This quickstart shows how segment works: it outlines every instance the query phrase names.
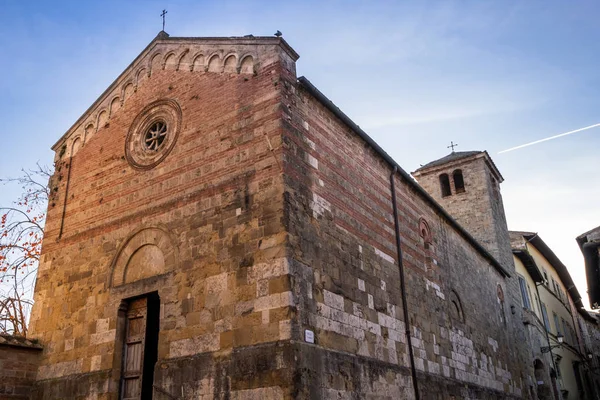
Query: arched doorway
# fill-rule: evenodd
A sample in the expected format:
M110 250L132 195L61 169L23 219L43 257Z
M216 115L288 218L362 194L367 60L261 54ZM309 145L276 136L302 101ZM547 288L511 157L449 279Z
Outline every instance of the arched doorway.
M554 398L552 391L551 381L548 380L549 376L547 369L542 361L537 358L534 362L534 374L537 386L537 398L540 400L553 400Z

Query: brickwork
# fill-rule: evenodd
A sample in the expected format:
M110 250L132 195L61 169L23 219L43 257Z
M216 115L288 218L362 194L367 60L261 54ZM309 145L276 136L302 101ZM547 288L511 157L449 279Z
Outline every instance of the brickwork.
M528 340L529 336L523 321L519 283L515 268L500 188L503 178L487 152L475 152L453 153L446 157L424 166L413 173L420 185L474 237L486 248L510 275L505 281L506 302L512 313L506 324L516 344L512 347L511 362L514 368L520 370L520 375L529 377L533 375L533 360L529 349L535 344ZM451 195L442 197L439 176L446 173L450 178ZM464 191L456 190L455 171L461 171L464 184Z
M374 359L391 368L410 368L400 290L389 180L391 167L355 134L309 93L289 81L284 102L289 105L284 133L287 225L290 231L291 253L300 328L314 331L317 345L330 353L330 359L345 354L355 354L359 363ZM520 396L525 374L513 361L515 355L505 320L511 316L507 305L498 300L498 286L507 291L505 278L459 234L450 225L409 182L397 178L400 223L407 278L409 319L416 366L422 379L421 390L428 393L426 398L468 397L462 389L485 392L486 398ZM433 244L426 246L419 233L419 220L423 216L433 231ZM452 293L459 296L464 319L451 317L453 304L447 299ZM321 389L320 398L349 397L352 387L332 395L327 384ZM383 378L385 367L379 375L372 372L371 382ZM408 379L407 399L413 395L412 382Z
M485 151L476 154L456 159L428 168L426 166L413 173L420 185L462 225L506 268L510 271L514 269L506 219L499 185L503 180ZM450 180L451 196L442 196L439 179L440 174L448 174ZM465 188L463 192L457 192L453 172L459 169L462 173Z
M144 75L148 57L161 53L167 59L163 70L159 63L117 110L79 145L73 137L79 135L77 125L56 145L58 166L51 182L54 195L50 207L31 323L32 336L47 344L38 376L39 399L62 398L57 393L82 393L86 388L99 399L117 398L123 328L118 312L122 300L157 291L160 298L160 329L156 385L163 391L179 393L182 388L165 371L177 374L179 360L206 353L215 355L215 365L235 359L233 349L289 339L294 312L285 249L286 234L283 223L283 190L280 165L280 96L278 82L281 74L293 74L293 55L277 38L256 41L240 40L236 45L195 42L158 39L131 69L134 76ZM131 167L124 155L125 138L133 120L148 104L161 99L172 99L181 107L182 124L176 144L166 158L154 168L142 170ZM255 54L256 74L224 70L213 71L169 68L170 51L184 60L200 47L207 59L227 60L227 54ZM254 381L258 387L283 385L284 380L273 379L273 383ZM189 393L200 393L201 389L188 386ZM63 142L68 149L61 155Z
M57 168L51 180L51 200L31 326L32 335L45 344L34 399L77 398L118 399L125 324L123 306L130 299L156 292L160 300L158 351L153 390L155 398L265 399L414 398L406 331L409 330L422 399L527 398L528 370L520 367L513 326L522 316L510 313L511 280L484 250L407 178L396 173L395 180L407 291L408 319L403 314L390 185L391 165L295 79L295 53L280 38L182 39L159 36L55 145ZM144 133L134 124L155 112L180 126L162 155L124 150ZM430 235L422 235L423 224L430 227ZM169 103L169 112L159 108Z
M0 335L0 400L28 400L30 395L32 385L35 380L37 367L40 359L41 351L41 346L25 339L4 335Z

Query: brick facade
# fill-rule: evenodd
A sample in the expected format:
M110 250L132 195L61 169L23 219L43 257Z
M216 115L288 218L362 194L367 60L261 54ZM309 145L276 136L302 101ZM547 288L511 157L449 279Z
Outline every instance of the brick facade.
M414 398L411 365L415 366L421 399L528 398L527 383L533 371L520 362L519 346L514 346L516 316L511 313L512 284L506 269L402 171L394 174L402 246L408 317L403 312L390 178L395 167L305 81L296 79L294 51L280 38L185 39L159 35L54 147L57 154L44 246L30 330L45 346L37 378L35 399L77 398L116 399L119 393L125 322L122 310L130 299L156 292L160 300L158 350L153 383L154 398L259 398L263 399ZM155 112L147 106L164 98L177 103L182 123L170 152L154 166L140 169L124 151L138 117ZM412 342L413 362L409 358L407 331Z
M44 248L31 323L31 333L46 345L38 377L38 398L61 398L58 393L84 393L102 398L117 398L124 326L118 310L123 300L157 291L160 299L160 330L155 385L160 390L187 398L231 396L237 391L274 386L273 393L289 392L290 362L284 362L284 348L275 344L290 338L293 315L283 221L283 185L278 150L281 139L280 97L278 82L287 65L293 67L294 53L277 39L228 41L220 40L189 41L156 39L129 71L114 84L114 97L125 92L125 101L115 101L109 93L89 120L81 123L57 145L57 168L51 184L55 194L49 207ZM124 155L125 139L133 121L148 104L164 98L176 100L182 112L182 125L174 148L162 162L152 169L133 169ZM226 70L228 53L240 63L244 54L253 54L256 71ZM140 79L134 92L127 95L129 76ZM102 121L103 105L114 106L107 121ZM180 66L169 65L170 54L175 54ZM175 377L194 376L193 381L179 382ZM207 66L196 66L199 53ZM260 352L251 347L266 344ZM252 371L255 381L245 379ZM243 366L256 365L253 371Z
M41 345L23 338L5 335L0 335L0 400L25 400L30 399L31 389L34 382L41 353Z

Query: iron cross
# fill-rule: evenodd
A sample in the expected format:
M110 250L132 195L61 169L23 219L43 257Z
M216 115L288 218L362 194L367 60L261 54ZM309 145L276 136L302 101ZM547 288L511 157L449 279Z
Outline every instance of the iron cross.
M454 144L452 140L451 143L451 145L449 146L447 146L447 148L451 148L452 150L453 153L454 151L454 147L457 147L458 145L459 144Z
M167 12L164 8L161 14L162 18L162 29L164 32L165 26L165 16L167 13Z

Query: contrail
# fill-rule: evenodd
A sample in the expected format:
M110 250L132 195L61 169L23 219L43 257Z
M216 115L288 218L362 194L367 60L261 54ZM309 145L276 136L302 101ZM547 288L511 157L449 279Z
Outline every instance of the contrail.
M546 138L528 143L511 148L501 151L498 154L504 153L522 148L526 147L543 142L551 140L578 132L594 128L600 126L600 123L589 126L564 133L563 133Z

